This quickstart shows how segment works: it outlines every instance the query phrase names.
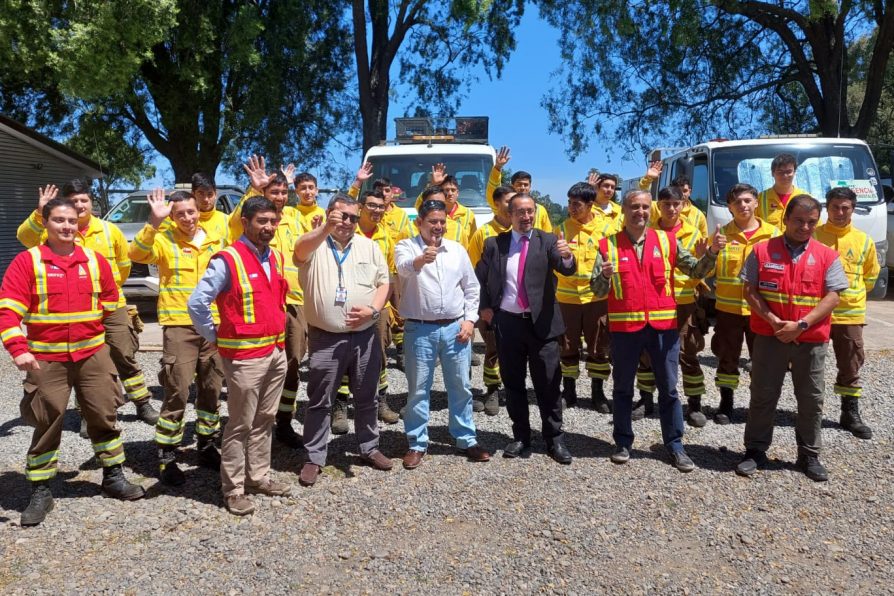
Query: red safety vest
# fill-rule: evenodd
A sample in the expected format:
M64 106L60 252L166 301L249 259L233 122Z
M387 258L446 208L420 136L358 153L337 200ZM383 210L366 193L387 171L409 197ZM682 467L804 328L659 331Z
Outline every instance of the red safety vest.
M239 360L264 357L270 354L275 347L284 348L285 318L285 300L288 288L283 276L282 257L278 251L270 249L270 277L269 281L257 256L240 240L218 253L215 257L223 258L228 268L230 279L229 288L218 295L216 299L221 321L218 331L218 353L224 358Z
M4 345L13 357L29 351L39 360L56 361L80 361L92 356L105 345L104 315L116 311L118 302L118 293L111 267L104 257L93 250L76 245L68 259L55 255L47 245L41 244L17 255L7 270L0 293L0 336ZM27 328L27 338L20 326L23 322Z
M838 253L813 239L809 241L805 250L796 263L793 262L781 236L755 245L753 251L758 263L758 291L774 314L784 321L797 321L815 308L822 298L825 290L825 275L829 267L838 257ZM823 343L829 341L831 326L831 315L827 317L799 335L798 342ZM774 336L774 331L771 325L752 310L750 321L751 328L755 333L766 336Z
M647 324L658 330L676 329L676 304L674 296L673 279L676 260L676 239L673 233L649 228L646 233L642 259L638 259L634 247L624 230L600 240L600 252L603 259L613 264L612 287L608 295L609 331L614 332L634 332L644 328Z

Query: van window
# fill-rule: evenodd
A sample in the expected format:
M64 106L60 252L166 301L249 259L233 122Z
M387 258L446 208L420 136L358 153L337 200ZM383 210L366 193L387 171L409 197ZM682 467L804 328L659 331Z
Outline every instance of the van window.
M363 189L371 188L372 181L381 177L389 178L391 183L403 191L396 199L397 206L413 208L416 199L428 183L432 167L437 163L444 163L448 173L456 177L459 189L458 202L467 207L477 207L488 206L484 194L488 178L493 162L490 156L484 155L441 154L420 156L373 156L368 159L373 165L373 175Z
M706 213L709 197L709 186L707 156L703 155L699 155L694 157L690 201L702 211Z

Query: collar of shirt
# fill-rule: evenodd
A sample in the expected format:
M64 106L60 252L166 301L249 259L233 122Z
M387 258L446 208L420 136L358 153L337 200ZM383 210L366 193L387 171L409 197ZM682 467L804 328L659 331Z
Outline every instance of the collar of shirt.
M643 246L648 234L648 231L645 232L639 240L634 239L627 231L625 228L623 231L627 236L631 243L634 247Z
M515 244L519 244L522 234L518 232L514 229L512 229L512 242ZM533 228L525 234L523 234L530 240L533 233Z
M427 247L427 245L421 234L413 237L416 243L420 249L420 255ZM440 244L437 248L439 253L448 251L447 244L442 240Z
M327 238L331 240L332 244L340 251L343 252L349 248L352 244L353 236L344 246L336 239L330 235ZM357 232L354 233L357 235ZM328 246L328 241L327 244Z
M789 241L787 237L783 234L783 242L786 248L790 254L793 260L805 252L809 243L809 241L799 245L792 245Z
M255 245L243 234L240 238L239 241L246 245L258 258L261 263L265 262L269 260L270 252L269 245L266 249L262 254Z

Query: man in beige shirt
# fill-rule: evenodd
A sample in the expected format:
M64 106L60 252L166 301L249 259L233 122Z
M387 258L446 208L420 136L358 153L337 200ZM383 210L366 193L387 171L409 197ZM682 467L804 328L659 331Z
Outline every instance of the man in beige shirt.
M360 445L361 459L378 470L390 470L393 463L378 450L377 387L382 358L376 324L389 293L389 273L385 258L374 241L355 233L359 208L357 201L340 194L334 197L327 208L325 221L298 239L294 251L294 263L300 268L299 279L304 292L309 354L308 404L304 427L305 447L308 453L308 461L301 470L299 481L306 486L313 485L326 461L332 403L342 376L347 374L355 401L355 429Z

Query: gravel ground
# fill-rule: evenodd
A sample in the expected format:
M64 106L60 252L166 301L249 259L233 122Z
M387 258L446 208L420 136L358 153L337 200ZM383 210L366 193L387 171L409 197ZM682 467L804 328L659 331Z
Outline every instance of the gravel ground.
M254 497L258 512L247 518L232 517L221 506L218 475L195 467L191 433L187 435L188 484L173 490L156 483L152 428L135 419L131 405L120 411L130 476L147 488L147 499L126 504L101 497L89 442L79 438L73 412L67 420L61 448L60 473L54 483L56 508L39 528L20 528L17 521L30 492L21 470L32 431L17 417L21 377L8 358L0 358L0 581L2 593L196 593L373 592L472 593L593 592L652 593L893 593L889 575L894 568L892 430L894 411L890 388L894 370L890 353L871 353L864 370L864 416L875 429L875 439L863 442L838 428L838 400L827 400L824 460L832 481L817 485L794 469L793 398L788 384L782 400L771 467L748 480L731 472L741 451L746 390L739 389L736 424L689 429L684 440L698 470L684 476L667 464L656 418L636 423L637 440L629 465L610 464L611 430L609 417L588 409L589 400L566 413L567 444L576 458L570 467L553 463L536 439L532 458L472 464L455 455L446 426L446 403L441 380L436 380L430 454L419 469L407 473L398 463L406 447L400 424L382 428L382 450L396 461L389 474L359 465L353 434L334 438L325 474L313 489L300 488L296 478L304 455L274 446L274 477L293 486L293 496L281 498ZM496 418L476 413L480 442L496 451L510 440L510 424L504 408ZM390 369L390 401L397 409L407 397L401 372ZM158 354L140 354L148 380L158 373ZM713 378L714 358L705 356L707 378ZM579 380L579 395L589 396L589 381ZM716 405L719 396L712 386L705 401ZM474 368L475 384L481 387L481 368ZM834 369L828 366L827 383L831 389Z

